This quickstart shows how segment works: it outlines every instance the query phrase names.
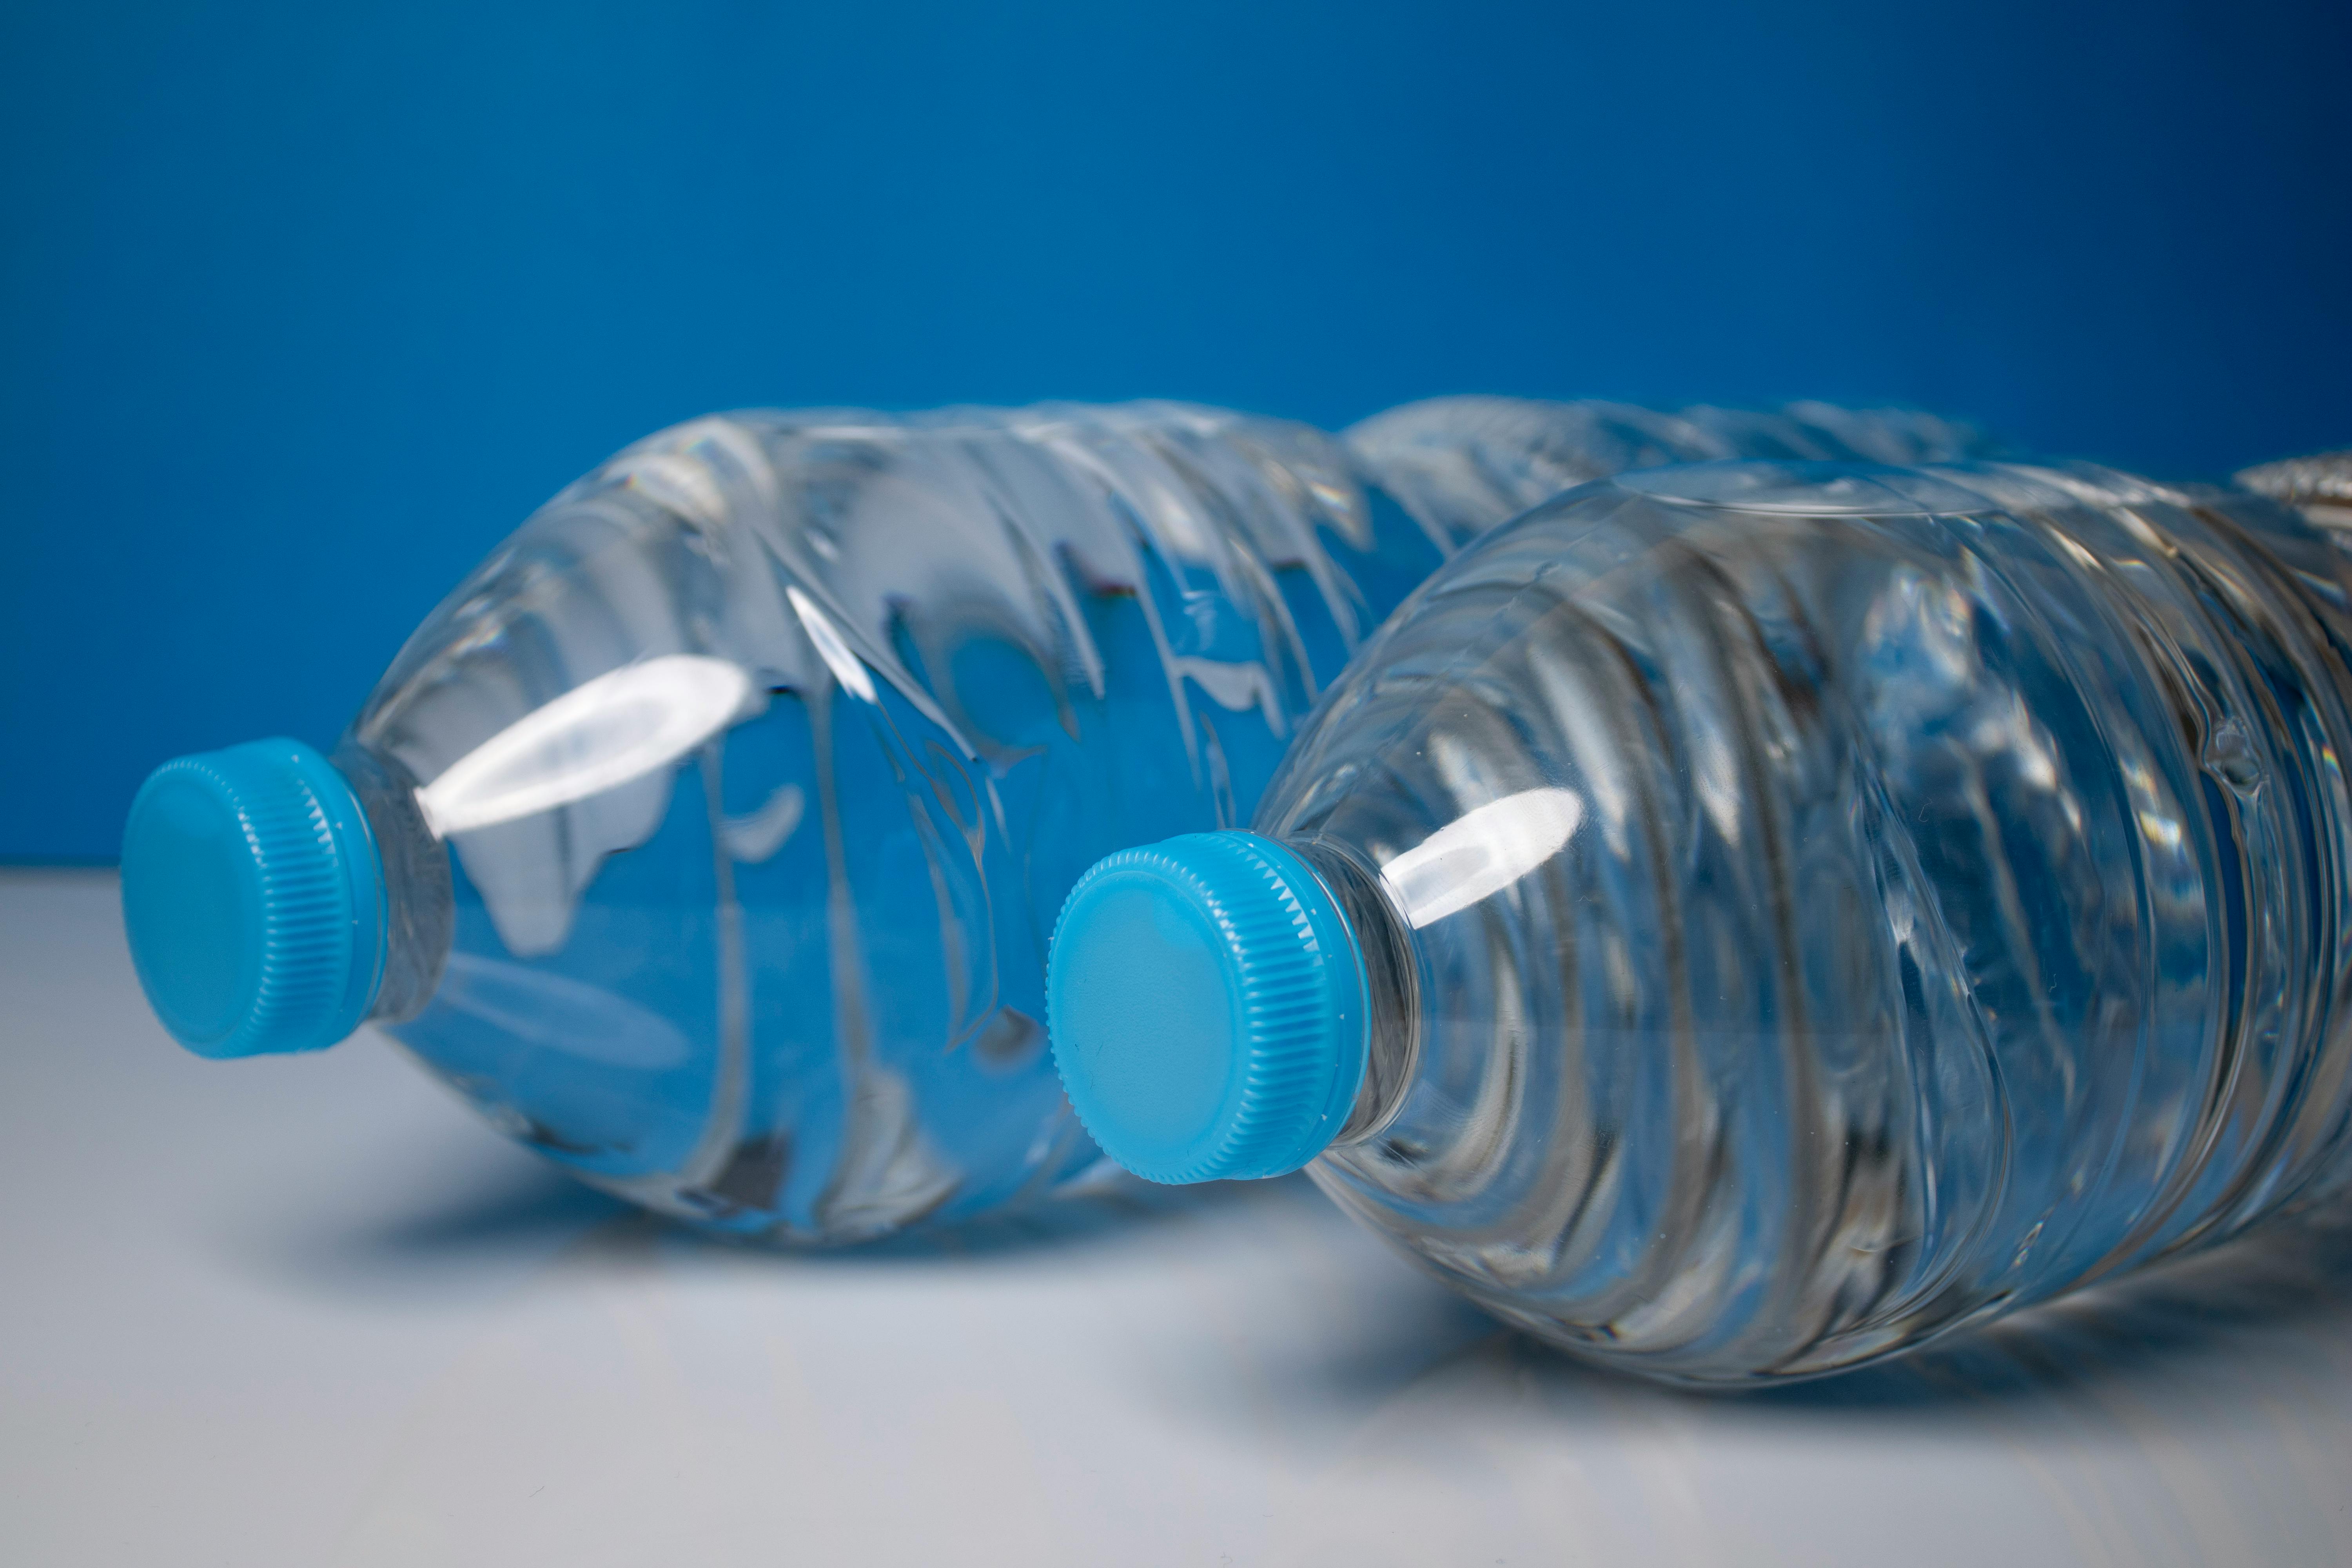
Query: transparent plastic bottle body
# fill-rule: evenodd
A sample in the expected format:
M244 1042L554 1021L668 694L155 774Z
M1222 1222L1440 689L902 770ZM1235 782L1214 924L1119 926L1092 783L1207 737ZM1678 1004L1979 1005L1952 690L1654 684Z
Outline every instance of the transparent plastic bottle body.
M1307 1169L1340 1204L1502 1317L1581 1354L1671 1380L1737 1384L1823 1373L2233 1233L2344 1185L2352 1066L2343 1019L2352 972L2352 816L2338 761L2352 742L2347 562L2294 512L2245 491L2170 489L2102 469L1991 465L1901 470L1732 464L1656 470L1585 488L1496 531L1439 573L1370 647L1297 742L1255 821L1342 894L1368 958L1373 1055L1350 1126Z
M853 411L743 414L695 421L634 446L556 498L463 584L407 645L349 732L337 765L360 786L392 875L394 942L379 1021L502 1127L601 1186L704 1224L793 1241L844 1241L992 1211L1086 1171L1097 1155L1063 1103L1040 1027L1046 922L1090 860L1136 838L1245 821L1299 719L1378 622L1452 550L1543 494L1588 435L1641 412L1461 399L1398 410L1361 451L1301 426L1168 404L890 416ZM1911 415L1843 416L1857 429L1969 448L1975 434ZM1814 416L1748 416L1776 441L1826 438ZM1472 490L1445 481L1446 453L1477 444L1486 478ZM1661 437L1700 445L1725 438L1686 420Z

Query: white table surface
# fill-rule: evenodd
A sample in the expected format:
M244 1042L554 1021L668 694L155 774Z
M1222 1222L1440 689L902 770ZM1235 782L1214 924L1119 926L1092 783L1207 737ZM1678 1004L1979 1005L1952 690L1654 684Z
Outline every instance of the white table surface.
M143 1007L123 950L110 873L0 871L0 1562L14 1565L955 1564L2115 1563L2352 1562L2352 1244L2303 1232L1898 1366L1759 1397L1693 1397L1580 1369L1458 1306L1294 1180L1192 1194L1118 1194L981 1235L811 1258L711 1245L586 1192L507 1143L373 1037L311 1058L210 1065L172 1047Z

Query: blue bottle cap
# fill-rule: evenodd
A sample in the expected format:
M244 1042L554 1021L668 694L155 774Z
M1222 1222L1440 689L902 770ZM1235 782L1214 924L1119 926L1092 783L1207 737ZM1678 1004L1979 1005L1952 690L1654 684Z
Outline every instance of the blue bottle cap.
M279 738L176 759L159 767L135 796L122 844L121 887L125 923L136 972L153 1009L170 1032L194 1053L217 1058L308 1050L331 1046L355 1030L372 1006L383 965L383 898L379 858L361 803L342 775L319 752L298 742Z
M1325 1148L1344 1123L1365 1074L1368 1005L1364 969L1355 938L1332 897L1307 864L1276 842L1249 833L1228 831L1181 837L1106 858L1079 879L1060 913L1048 960L1048 1022L1055 1060L1080 1121L1112 1160L1146 1179L1170 1184L1275 1176L1299 1168Z

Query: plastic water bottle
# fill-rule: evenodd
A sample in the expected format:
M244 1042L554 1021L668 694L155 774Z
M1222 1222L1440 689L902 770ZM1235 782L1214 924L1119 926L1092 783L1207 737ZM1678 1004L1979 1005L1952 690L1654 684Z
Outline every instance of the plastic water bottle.
M890 416L853 411L743 414L696 420L630 447L555 498L456 590L403 649L331 757L281 739L171 762L142 791L125 835L123 899L135 963L161 1018L194 1050L220 1058L320 1048L373 1020L503 1129L601 1186L702 1224L793 1240L846 1240L988 1211L1065 1182L1099 1159L1065 1107L1042 1035L1045 941L1053 911L1087 864L1121 843L1245 821L1296 724L1367 633L1454 547L1552 487L1587 427L1657 424L1652 445L1720 441L1708 420L1465 399L1399 411L1379 427L1412 486L1386 487L1381 458L1298 425L1166 404ZM1777 439L1832 440L1823 424L1965 444L1973 435L1914 416L1751 416ZM1448 446L1478 449L1484 489L1447 488Z
M1163 1183L1307 1172L1343 1207L1504 1319L1582 1355L1672 1380L1736 1384L1831 1373L2234 1233L2352 1181L2352 811L2340 759L2352 752L2352 563L2297 512L2247 490L2167 487L2091 467L1876 468L1737 463L1654 469L1581 488L1495 531L1439 572L1371 643L1296 740L1249 832L1191 835L1108 857L1079 881L1058 921L1048 988L1054 1050L1078 1114L1111 1158Z

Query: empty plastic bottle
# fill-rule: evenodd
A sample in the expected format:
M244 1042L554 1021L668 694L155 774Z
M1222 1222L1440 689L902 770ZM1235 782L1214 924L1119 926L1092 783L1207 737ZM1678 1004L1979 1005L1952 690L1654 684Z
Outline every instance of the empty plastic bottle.
M1588 428L1653 426L1652 447L1703 448L1732 417L1464 400L1399 411L1381 426L1412 487L1384 488L1381 460L1302 426L1169 404L891 416L851 411L744 414L697 420L634 446L559 495L465 581L404 647L331 758L282 739L171 762L144 786L125 835L123 895L134 961L159 1015L195 1051L223 1057L320 1048L373 1020L504 1129L601 1186L704 1224L796 1240L856 1240L929 1217L964 1218L1055 1186L1098 1160L1064 1106L1039 1027L1050 915L1094 858L1137 838L1245 821L1296 722L1367 633L1452 549L1550 486ZM1889 441L1972 442L1971 433L1912 416L1807 411L1748 417L1772 440L1838 441L1833 426ZM1450 444L1478 448L1486 488L1457 495L1441 471Z
M2340 762L2352 749L2352 564L2297 512L2248 490L2168 487L2088 467L1872 468L1733 463L1654 469L1584 487L1495 531L1441 570L1369 647L1296 740L1249 832L1191 835L1107 858L1077 884L1058 922L1048 985L1053 1047L1078 1114L1112 1159L1164 1183L1307 1170L1345 1208L1501 1317L1585 1356L1672 1380L1731 1384L1822 1374L2225 1237L2352 1181L2352 810Z

